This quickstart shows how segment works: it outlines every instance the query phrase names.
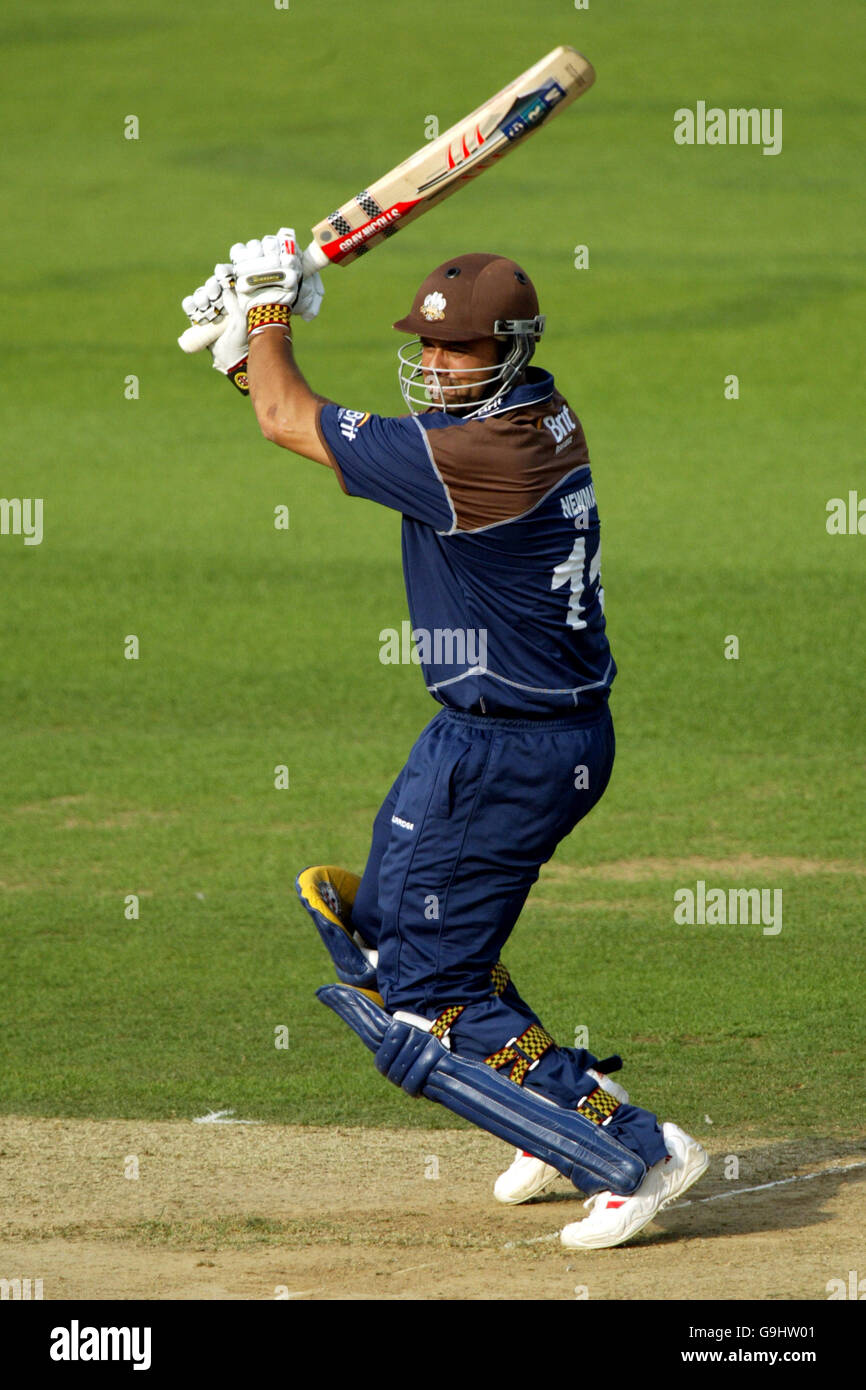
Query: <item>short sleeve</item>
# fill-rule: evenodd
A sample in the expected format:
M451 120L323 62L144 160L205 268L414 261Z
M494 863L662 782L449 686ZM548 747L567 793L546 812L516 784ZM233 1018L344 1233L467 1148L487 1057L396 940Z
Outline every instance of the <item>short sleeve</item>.
M372 500L442 531L450 531L455 519L448 493L438 473L424 430L414 417L382 417L328 403L321 408L318 424L319 434L332 459L341 486L347 494Z

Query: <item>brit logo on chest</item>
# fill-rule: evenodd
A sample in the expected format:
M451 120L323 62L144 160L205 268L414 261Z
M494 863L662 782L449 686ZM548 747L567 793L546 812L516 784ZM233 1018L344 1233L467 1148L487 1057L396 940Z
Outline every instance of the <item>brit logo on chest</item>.
M551 434L556 444L556 450L557 454L566 448L571 442L576 427L576 423L567 405L563 406L557 413L545 416L542 422L545 427Z

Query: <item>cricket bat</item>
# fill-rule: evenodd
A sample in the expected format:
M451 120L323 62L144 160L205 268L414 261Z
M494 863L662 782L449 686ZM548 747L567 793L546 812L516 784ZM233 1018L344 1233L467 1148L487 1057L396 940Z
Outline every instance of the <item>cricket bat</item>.
M333 264L347 265L437 205L506 154L589 89L596 77L588 60L570 46L559 46L470 114L337 209L312 229L313 240L303 254L303 269L307 275ZM196 352L213 343L222 331L222 322L191 326L177 341L186 353Z

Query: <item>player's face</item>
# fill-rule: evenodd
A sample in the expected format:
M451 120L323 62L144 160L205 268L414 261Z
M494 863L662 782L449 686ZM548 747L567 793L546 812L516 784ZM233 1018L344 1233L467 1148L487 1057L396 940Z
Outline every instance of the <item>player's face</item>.
M498 345L495 339L484 338L462 343L451 343L422 338L421 366L425 373L425 383L432 405L449 408L463 406L481 400L489 388L488 369L498 363Z

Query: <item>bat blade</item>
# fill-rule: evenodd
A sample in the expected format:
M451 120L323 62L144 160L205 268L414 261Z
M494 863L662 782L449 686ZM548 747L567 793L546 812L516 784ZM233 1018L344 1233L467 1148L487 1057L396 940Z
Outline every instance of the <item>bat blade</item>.
M313 240L304 253L304 270L308 275L331 264L348 264L431 209L504 156L590 88L595 80L595 70L586 58L570 46L559 46L471 113L336 210L312 229ZM224 320L189 327L177 341L185 352L196 352L213 343L222 334Z
M590 88L596 77L591 63L574 49L561 45L475 110L312 228L313 240L329 263L346 265L432 208L502 157Z

